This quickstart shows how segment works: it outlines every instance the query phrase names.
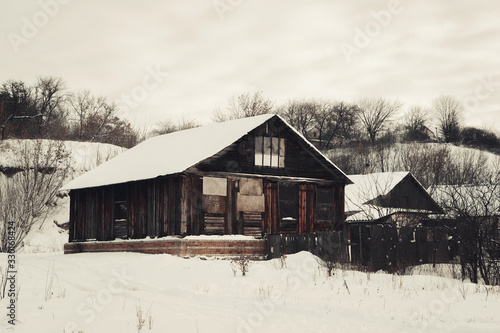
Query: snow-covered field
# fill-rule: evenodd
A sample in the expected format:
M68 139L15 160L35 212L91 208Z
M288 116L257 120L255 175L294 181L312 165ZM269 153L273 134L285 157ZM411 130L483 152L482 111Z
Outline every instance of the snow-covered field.
M400 276L381 273L369 273L336 269L333 277L328 277L325 270L311 253L303 252L289 256L283 261L277 260L252 262L246 277L237 269L234 275L230 260L197 258L187 259L166 255L151 255L128 253L109 253L64 255L60 253L17 254L18 270L16 277L20 292L17 302L15 332L270 332L500 332L500 287L488 288L448 278L428 275ZM8 321L7 312L8 298L0 301L1 315L0 331L14 328ZM4 253L0 257L0 266L5 267L8 257ZM142 329L138 329L139 322L143 323Z
M9 293L10 282L16 280L18 297L15 301L15 326L9 323L9 296L0 300L0 332L80 333L101 332L288 332L500 332L500 287L486 287L453 279L449 265L440 266L437 271L428 266L414 268L412 276L401 276L382 273L369 273L337 268L332 276L328 278L326 270L312 254L303 252L278 260L251 262L248 273L244 277L231 260L204 258L185 259L168 255L150 255L131 253L102 253L62 255L62 247L68 238L67 232L57 227L54 221L60 224L68 221L68 197L58 200L58 209L41 225L35 225L24 241L24 247L16 256L17 271L6 286L5 297ZM109 145L66 143L72 154L74 173L79 174L119 153L121 148ZM4 145L0 155L0 165L9 166L15 154ZM9 256L3 252L0 256L0 279L4 279Z

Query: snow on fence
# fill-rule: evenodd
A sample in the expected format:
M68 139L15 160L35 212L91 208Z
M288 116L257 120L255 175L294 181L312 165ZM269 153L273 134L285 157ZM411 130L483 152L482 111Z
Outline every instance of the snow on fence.
M403 270L409 266L428 263L447 263L455 252L453 243L448 242L447 234L438 228L428 227L421 227L417 228L405 227L396 228L390 225L350 225L347 230L297 234L277 234L269 235L267 241L268 259L278 258L284 255L297 253L301 251L308 251L327 261L342 263L350 262L355 265L362 266L371 271L385 270L392 272Z
M349 262L347 242L347 230L342 231L324 231L312 233L305 233L295 234L291 233L285 234L273 234L268 236L267 244L268 248L268 259L278 258L284 255L297 253L301 251L307 251L312 253L325 260L339 262Z

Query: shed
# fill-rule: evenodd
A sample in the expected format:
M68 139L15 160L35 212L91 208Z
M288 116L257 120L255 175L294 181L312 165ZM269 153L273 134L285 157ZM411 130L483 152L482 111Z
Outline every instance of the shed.
M373 173L347 176L355 183L346 187L346 205L345 209L348 223L381 223L393 220L393 218L405 216L434 214L443 212L441 208L420 183L410 172L385 172L383 173Z

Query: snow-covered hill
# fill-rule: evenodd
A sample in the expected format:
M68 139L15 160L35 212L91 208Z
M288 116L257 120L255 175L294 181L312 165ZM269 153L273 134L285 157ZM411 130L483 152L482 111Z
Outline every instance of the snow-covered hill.
M482 172L486 170L500 172L500 156L487 151L449 144L439 143L397 143L392 145L369 147L361 145L355 147L331 149L325 154L347 174L361 174L366 172L366 165L370 167L370 172L398 172L407 171L412 172L414 176L426 186L433 185L428 181L436 178L434 172L455 173L461 173L466 177L472 176L467 173Z
M109 144L88 142L64 141L65 149L70 155L70 164L75 173L81 174L110 159L127 149L125 148ZM0 168L10 168L21 167L19 164L19 156L20 152L26 144L28 150L32 150L35 145L35 140L26 140L10 139L8 140L0 141ZM48 143L51 140L42 140L42 142Z

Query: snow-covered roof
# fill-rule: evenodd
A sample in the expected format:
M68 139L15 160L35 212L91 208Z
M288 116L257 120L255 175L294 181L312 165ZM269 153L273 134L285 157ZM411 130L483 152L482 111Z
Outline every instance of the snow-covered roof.
M329 163L347 178L335 165L283 119L277 115L271 114L257 116L228 121L167 134L154 137L145 141L68 183L60 190L68 190L86 188L143 180L179 173L216 154L273 117L278 117L293 131L306 142Z
M345 212L354 212L363 210L362 206L368 202L380 196L386 195L400 182L410 173L408 172L387 172L383 173L374 173L366 174L348 175L348 177L354 184L347 185L345 189Z
M346 221L351 222L358 221L374 221L387 216L401 212L408 213L433 213L429 210L412 208L384 207L374 204L375 199L388 195L393 189L407 177L411 177L416 183L425 193L425 190L417 180L408 172L385 172L383 173L376 173L353 175L348 175L348 178L355 184L347 185L345 189L345 211L347 216Z

